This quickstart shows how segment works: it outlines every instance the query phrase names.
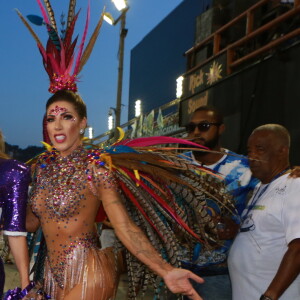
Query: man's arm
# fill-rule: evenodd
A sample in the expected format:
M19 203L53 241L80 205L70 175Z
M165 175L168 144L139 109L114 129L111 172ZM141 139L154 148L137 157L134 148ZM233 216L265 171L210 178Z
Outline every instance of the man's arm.
M288 249L283 258L280 265L278 270L274 278L264 294L269 297L273 300L277 300L285 291L300 273L300 237L290 242L288 246Z

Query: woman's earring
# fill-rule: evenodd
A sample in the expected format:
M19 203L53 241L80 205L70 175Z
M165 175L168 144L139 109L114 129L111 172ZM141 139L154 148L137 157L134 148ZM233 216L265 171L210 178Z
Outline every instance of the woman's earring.
M84 129L80 129L79 133L82 134L84 133Z

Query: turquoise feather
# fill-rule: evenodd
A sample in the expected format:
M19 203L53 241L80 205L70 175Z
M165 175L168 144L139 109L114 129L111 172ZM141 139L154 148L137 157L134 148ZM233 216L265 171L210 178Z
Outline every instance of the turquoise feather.
M36 25L40 26L44 24L45 24L43 18L39 16L35 15L27 15L27 19L32 23Z

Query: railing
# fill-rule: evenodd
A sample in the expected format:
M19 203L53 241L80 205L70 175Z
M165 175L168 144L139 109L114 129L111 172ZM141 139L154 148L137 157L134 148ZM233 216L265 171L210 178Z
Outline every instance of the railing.
M287 10L287 11L275 17L268 22L259 24L255 29L255 25L257 18L258 10L267 4L274 3L274 9L281 7L280 0L261 0L225 25L220 28L202 41L186 52L187 62L188 62L186 76L194 72L222 54L226 54L227 64L227 74L231 74L236 68L244 63L265 53L288 40L300 35L300 28L296 28L275 37L270 41L257 41L262 34L266 33L272 29L275 29L284 22L289 22L300 13L300 0L295 0ZM232 42L226 43L222 49L222 39L226 35L226 31L231 30L241 21L245 23L244 31L244 35L240 38ZM105 132L91 140L92 143L103 147L113 143L117 138L115 129ZM141 116L130 120L120 126L125 132L125 138L139 137L131 135L133 124L137 123L141 120ZM196 62L196 54L209 45L212 49L212 54L204 60L200 62ZM161 109L162 111L174 106L177 107L175 114L179 114L179 105L180 99L176 99L154 110L155 115ZM184 130L178 126L178 130L173 131L172 134L168 133L164 135L180 135ZM247 48L248 52L244 55L240 53L242 47ZM247 46L251 41L254 45L252 48ZM154 121L153 128L157 127ZM282 3L282 8L286 5ZM164 116L165 119L170 116Z
M254 25L255 15L262 6L269 4L273 1L267 0L261 0L228 23L220 28L202 41L186 52L188 64L187 68L188 70L186 74L192 73L196 70L221 54L226 53L227 57L227 74L230 74L235 68L243 63L264 53L288 40L300 35L300 28L294 29L287 33L285 33L264 44L265 40L254 45L254 49L249 49L249 52L244 55L238 54L237 53L243 46L247 49L247 45L251 42L256 43L259 36L280 25L284 22L289 22L299 14L300 10L300 0L295 0L289 9L285 12L266 23L259 26L255 30ZM244 20L245 26L245 33L243 37L231 43L227 44L222 48L221 43L224 36L229 29L233 30L235 25ZM212 47L212 55L203 61L196 63L196 54L203 49L208 46ZM274 9L281 7L287 7L286 3L281 5L279 0L274 7Z

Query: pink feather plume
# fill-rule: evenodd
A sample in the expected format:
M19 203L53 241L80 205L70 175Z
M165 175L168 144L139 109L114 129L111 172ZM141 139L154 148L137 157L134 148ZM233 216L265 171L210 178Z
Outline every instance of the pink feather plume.
M43 5L40 0L37 0L39 6L44 19L45 23L50 24L48 15Z
M80 62L83 51L85 40L87 35L89 22L90 18L90 1L89 1L87 13L87 15L85 27L82 39L79 49L78 55L76 61L74 69L73 74L78 74L79 66L80 66Z
M157 145L164 144L182 144L189 145L194 147L206 149L210 149L206 147L193 142L178 138L163 136L155 136L153 137L144 137L138 138L131 140L124 140L116 144L119 145L124 145L132 147L144 147Z

